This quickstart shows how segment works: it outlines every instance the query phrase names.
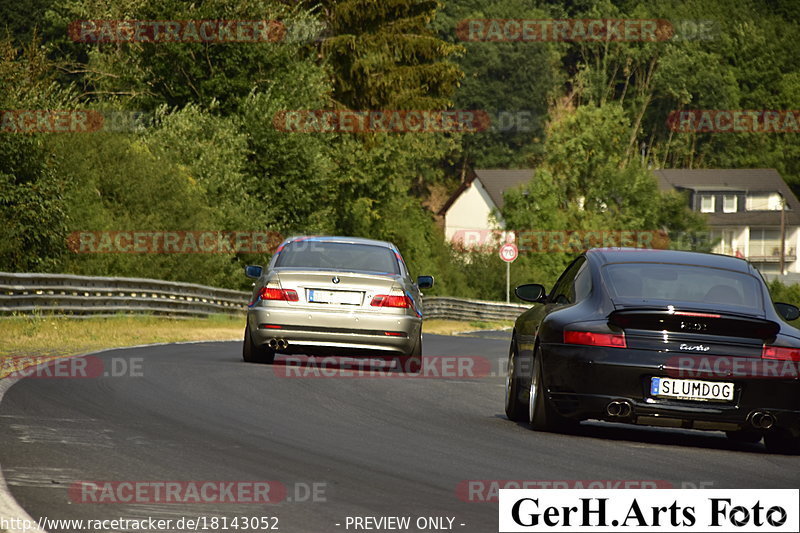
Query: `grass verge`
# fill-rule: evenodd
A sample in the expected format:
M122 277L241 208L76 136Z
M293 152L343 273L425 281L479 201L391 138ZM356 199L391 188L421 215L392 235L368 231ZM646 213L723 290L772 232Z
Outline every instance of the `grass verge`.
M227 340L241 338L244 327L244 316L215 315L208 318L174 319L165 317L122 315L113 317L80 319L36 315L25 317L0 318L0 359L11 356L63 356L110 348L156 343L210 340Z
M507 329L513 327L514 321L463 321L436 319L425 320L423 324L423 333L442 335L453 335L466 332L480 330L494 330Z

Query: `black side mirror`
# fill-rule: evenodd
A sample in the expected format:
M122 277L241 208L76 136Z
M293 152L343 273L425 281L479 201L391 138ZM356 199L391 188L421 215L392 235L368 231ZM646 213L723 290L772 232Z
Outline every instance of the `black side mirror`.
M258 265L247 265L244 270L246 277L256 279L260 278L263 272L263 267Z
M433 287L434 283L434 276L419 276L417 279L417 284L420 289L427 289Z
M520 300L531 302L538 302L543 303L546 298L546 291L544 286L539 284L524 284L515 288L515 294Z
M794 305L786 303L780 302L775 302L774 307L783 318L788 321L793 321L800 317L800 308Z

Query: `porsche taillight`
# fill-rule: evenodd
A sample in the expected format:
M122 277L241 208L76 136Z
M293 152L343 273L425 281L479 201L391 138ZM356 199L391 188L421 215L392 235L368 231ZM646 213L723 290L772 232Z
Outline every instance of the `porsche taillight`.
M564 344L572 344L607 347L623 348L627 348L624 333L617 334L613 333L600 333L585 331L567 331L564 331Z
M774 346L764 345L762 349L762 359L770 359L788 361L800 362L800 349L796 348Z

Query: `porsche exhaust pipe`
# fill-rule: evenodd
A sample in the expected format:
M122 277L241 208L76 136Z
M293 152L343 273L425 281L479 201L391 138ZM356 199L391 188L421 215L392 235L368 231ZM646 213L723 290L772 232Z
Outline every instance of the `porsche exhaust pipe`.
M288 342L284 339L278 339L277 342L277 349L281 350L285 350L288 346Z
M271 349L276 349L278 345L278 340L274 338L270 339L268 344Z
M607 405L606 410L607 414L611 417L625 418L630 416L632 412L632 408L629 402L616 400L611 402Z
M776 421L775 417L769 413L757 411L751 417L751 423L755 428L760 429L769 429L773 427Z

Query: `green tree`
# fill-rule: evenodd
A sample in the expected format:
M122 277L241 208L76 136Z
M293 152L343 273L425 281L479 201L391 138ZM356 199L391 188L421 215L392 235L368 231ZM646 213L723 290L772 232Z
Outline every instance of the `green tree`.
M14 132L13 126L8 124L11 131L0 133L0 241L0 269L14 271L45 271L57 269L65 251L66 223L70 214L65 206L64 195L69 182L59 174L43 141L48 134ZM62 89L53 81L53 63L47 59L37 42L30 43L22 49L17 48L8 37L0 41L0 110L29 110L70 109L74 104L74 99L69 90Z
M800 98L796 75L800 66L795 44L800 36L797 5L782 1L764 2L726 0L646 3L637 0L620 2L604 1L572 4L561 7L561 17L606 17L642 19L666 19L672 22L675 33L669 39L652 42L571 43L563 57L563 69L574 74L569 79L570 97L575 104L600 106L613 100L622 105L633 126L626 147L626 159L634 159L644 149L646 164L658 168L719 168L776 167L790 184L798 182L798 146L792 135L769 133L677 133L668 128L667 119L671 112L689 109L746 109L769 110L795 109Z
M497 2L489 0L470 0L447 3L434 20L433 27L442 40L462 45L466 52L455 59L465 76L453 98L456 109L473 109L486 111L492 119L492 124L488 131L465 135L463 139L463 156L456 171L466 166L481 168L514 168L528 166L541 155L541 146L549 105L559 93L565 80L560 68L560 58L564 45L553 43L512 42L477 42L463 41L464 33L456 31L464 21L475 19L538 19L549 18L549 10L523 0Z
M558 231L661 230L672 238L680 237L678 244L683 247L692 240L685 238L685 234L698 232L704 228L703 218L689 210L682 195L660 193L654 176L636 163L626 164L624 146L632 127L620 105L610 103L600 107L587 106L562 110L549 125L546 148L546 157L530 184L505 192L502 215L508 229L521 232L523 236L533 231L552 230ZM544 253L532 254L521 258L521 264L539 272L543 279L552 281L573 256L571 249L559 245L550 250L545 245ZM520 242L521 247L539 247Z
M316 18L297 7L270 0L245 0L233 3L222 0L189 3L178 0L143 0L113 4L100 0L57 1L47 13L48 32L61 37L50 45L71 58L70 72L75 74L74 83L80 86L85 99L105 99L121 96L127 108L152 111L165 104L170 108L180 108L192 102L207 108L214 107L218 113L228 114L235 112L235 106L252 92L268 89L274 82L292 75L295 64L310 54L302 51L309 44L288 31L274 33L275 42L138 42L73 44L68 36L70 23L79 20L277 20L287 28L314 26Z
M448 59L462 52L461 48L438 38L428 26L439 4L433 0L392 0L377 2L370 0L308 0L304 4L323 11L328 35L321 46L325 61L332 71L334 98L340 105L350 109L364 110L377 109L415 109L419 110L444 109L452 104L451 97L463 72Z

